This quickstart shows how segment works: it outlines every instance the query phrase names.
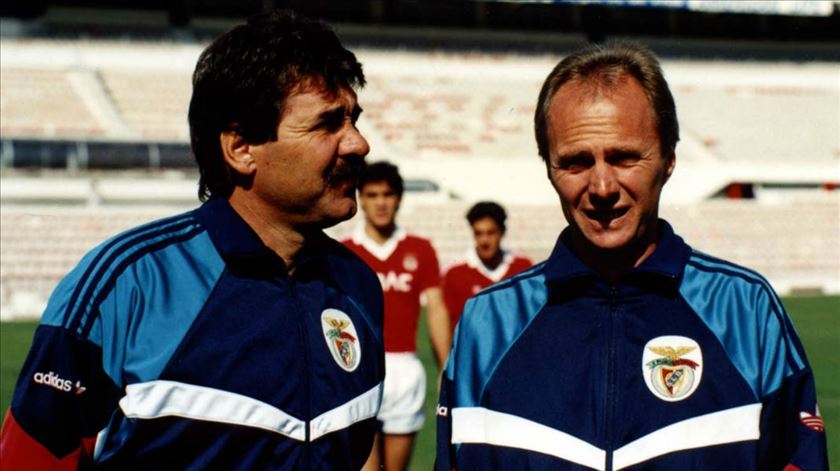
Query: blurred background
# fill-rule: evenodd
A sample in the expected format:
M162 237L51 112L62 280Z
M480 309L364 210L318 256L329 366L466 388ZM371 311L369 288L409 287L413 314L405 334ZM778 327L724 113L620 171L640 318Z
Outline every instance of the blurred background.
M373 0L360 1L290 0L5 1L0 10L0 316L3 333L3 407L35 324L53 287L89 248L123 229L197 206L197 173L188 144L187 109L191 92L190 77L198 55L211 39L249 15L278 6L326 19L363 64L368 83L358 96L365 111L358 125L372 146L368 161L388 160L398 164L408 184L399 224L433 240L444 267L473 245L464 212L476 201L490 199L507 206L509 218L506 246L540 261L547 256L565 222L536 150L533 134L533 114L541 81L565 54L590 42L627 38L646 44L659 54L676 100L681 132L675 175L664 190L662 214L693 247L760 271L791 305L817 313L796 325L824 340L826 352L807 344L814 363L830 372L817 378L823 405L840 412L840 357L829 348L840 339L840 180L840 1L619 0L491 1ZM412 469L429 469L434 436L431 429L422 433ZM336 237L350 232L359 217L329 230ZM21 331L22 347L8 340Z

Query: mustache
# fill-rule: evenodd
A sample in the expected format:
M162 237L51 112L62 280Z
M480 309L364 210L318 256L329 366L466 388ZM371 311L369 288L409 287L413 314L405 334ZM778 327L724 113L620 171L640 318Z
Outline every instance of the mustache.
M344 164L334 166L327 179L329 185L333 185L347 181L352 181L357 182L367 168L367 165L363 158L358 156L348 156L343 158Z

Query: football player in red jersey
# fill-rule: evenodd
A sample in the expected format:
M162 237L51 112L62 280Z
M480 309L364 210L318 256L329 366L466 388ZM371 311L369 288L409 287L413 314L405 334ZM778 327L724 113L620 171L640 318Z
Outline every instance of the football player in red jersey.
M365 216L364 224L358 226L352 236L343 242L377 273L383 288L385 309L384 338L386 357L386 375L382 404L378 417L381 428L365 470L379 470L383 464L386 471L400 471L406 469L411 454L416 433L422 428L424 420L423 409L426 385L425 370L416 355L416 336L420 310L421 298L425 298L430 337L436 359L441 369L446 360L451 342L450 322L440 286L440 269L436 254L429 240L408 233L395 224L403 192L403 182L396 166L386 162L378 162L368 166L358 184L360 204Z
M475 243L475 247L468 250L463 260L450 267L443 276L442 290L447 309L450 314L451 329L454 330L467 299L488 286L523 271L531 266L532 262L527 258L502 249L501 242L506 230L505 222L507 216L505 210L496 202L480 202L471 207L466 216L472 230Z

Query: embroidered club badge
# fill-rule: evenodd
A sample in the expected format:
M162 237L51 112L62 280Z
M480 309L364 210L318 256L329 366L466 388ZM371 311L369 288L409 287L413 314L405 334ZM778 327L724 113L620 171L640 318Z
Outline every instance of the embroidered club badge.
M350 372L354 371L359 365L361 357L361 350L358 344L358 335L350 317L345 313L339 310L330 308L323 311L321 315L321 324L327 346L333 358L339 366L344 370Z
M662 336L649 340L644 348L642 359L642 374L648 388L657 398L670 402L682 401L692 395L699 385L703 371L702 351L696 341L682 336Z

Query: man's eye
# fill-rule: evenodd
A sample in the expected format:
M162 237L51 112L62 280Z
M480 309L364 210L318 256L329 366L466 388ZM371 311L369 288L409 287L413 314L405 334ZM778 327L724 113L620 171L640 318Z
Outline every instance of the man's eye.
M586 156L581 155L577 156L573 156L561 158L556 166L558 169L570 171L576 171L583 170L587 168L591 165L591 159Z
M613 155L609 158L610 162L614 165L619 166L630 166L634 164L640 160L639 154L630 152L624 152Z
M348 116L342 108L335 108L321 114L314 129L324 130L330 132L335 132L342 128Z
M343 119L334 118L330 118L321 121L317 127L331 132L336 131L341 128L343 123Z

